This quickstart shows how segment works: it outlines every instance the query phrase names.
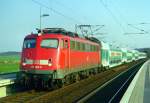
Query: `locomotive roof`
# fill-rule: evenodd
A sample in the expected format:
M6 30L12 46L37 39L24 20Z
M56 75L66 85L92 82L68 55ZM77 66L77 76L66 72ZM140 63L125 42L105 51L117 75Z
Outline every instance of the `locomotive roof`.
M87 37L87 36L84 38L93 42L95 42L99 44L101 44L101 41L94 37Z
M80 36L76 33L68 31L63 28L46 28L42 30L42 35L49 34L58 34L67 36L72 37L77 37L83 39L83 38L79 37ZM95 42L100 44L100 42L97 38L93 37L84 37L84 40L85 39L90 41ZM41 30L38 30L38 33L41 33Z
M46 28L44 29L41 31L42 30L38 30L38 33L41 33L42 31L42 35L47 34L59 34L68 36L73 37L79 37L78 34L73 32L67 31L65 29L61 28Z
M67 31L65 29L61 28L46 28L41 31L42 30L38 29L37 28L38 32L38 34L37 34L31 34L26 36L26 38L35 38L39 36L40 35L37 35L40 34L44 36L53 35L51 36L56 36L56 35L60 37L60 36L64 36L63 35L68 37L77 38L83 40L87 40L92 42L97 43L100 45L101 44L101 40L100 42L97 38L93 37L85 37L83 38L79 37L79 35L78 34L73 32Z

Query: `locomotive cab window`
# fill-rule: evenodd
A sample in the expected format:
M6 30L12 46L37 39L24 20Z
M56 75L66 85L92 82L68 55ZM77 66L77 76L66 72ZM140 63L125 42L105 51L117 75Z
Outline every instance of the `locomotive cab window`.
M40 45L42 48L57 48L58 46L58 40L56 39L43 39Z
M25 39L23 44L23 48L35 48L36 44L36 39Z

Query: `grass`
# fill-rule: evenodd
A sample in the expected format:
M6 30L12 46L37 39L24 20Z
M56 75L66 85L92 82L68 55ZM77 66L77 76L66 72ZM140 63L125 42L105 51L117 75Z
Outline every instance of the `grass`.
M20 56L18 55L13 55L11 56L0 56L0 61L3 61L8 60L9 61L20 60Z
M7 73L19 71L19 64L7 64L3 65L5 64L0 64L0 74L3 73Z
M11 56L0 56L0 74L3 73L7 73L19 71L19 66L20 56L18 55L13 55Z

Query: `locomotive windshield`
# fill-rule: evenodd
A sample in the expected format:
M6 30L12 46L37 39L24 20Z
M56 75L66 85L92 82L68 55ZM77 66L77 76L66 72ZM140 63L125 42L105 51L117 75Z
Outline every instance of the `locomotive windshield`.
M58 46L58 40L56 39L43 39L40 45L42 48L57 48Z
M25 39L24 41L23 48L35 48L36 44L36 39Z

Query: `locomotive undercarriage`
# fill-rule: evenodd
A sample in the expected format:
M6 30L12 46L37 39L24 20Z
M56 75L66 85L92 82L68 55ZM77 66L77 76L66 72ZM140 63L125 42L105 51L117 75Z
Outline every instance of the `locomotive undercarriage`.
M61 86L59 85L63 83L60 82L60 80L53 79L53 75L51 74L35 74L23 72L20 72L17 77L17 80L18 84L23 86L24 87L29 89L32 88L33 88L39 89L48 88L46 89L53 88L51 89L56 88L56 86Z
M53 75L55 74L34 74L30 73L22 72L19 73L18 76L17 82L24 87L28 89L34 88L37 89L54 89L62 87L65 85L67 85L71 84L75 82L77 82L83 79L88 78L88 77L96 74L104 70L101 68L92 68L90 69L84 70L79 72L71 73L65 76L63 77L65 78L52 78L54 77Z

